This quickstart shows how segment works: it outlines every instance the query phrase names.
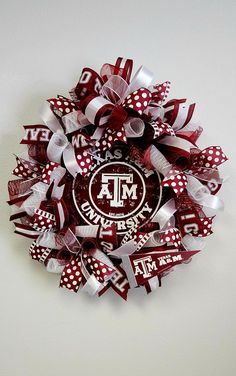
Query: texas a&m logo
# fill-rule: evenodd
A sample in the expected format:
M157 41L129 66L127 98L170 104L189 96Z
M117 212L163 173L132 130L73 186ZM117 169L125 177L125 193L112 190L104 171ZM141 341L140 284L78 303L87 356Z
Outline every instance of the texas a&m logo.
M101 178L102 185L101 190L97 198L100 199L105 198L110 200L110 207L123 207L125 200L129 198L133 200L137 200L137 190L138 184L133 184L133 174L116 174L102 173L102 180ZM112 180L113 184L113 192L110 192L109 188L109 184Z
M81 179L79 176L75 181L73 193L74 202L77 210L86 223L107 227L114 223L116 224L117 232L122 234L128 231L131 227L145 223L155 214L160 204L161 196L160 177L155 171L147 169L135 162L126 159L121 157L119 160L108 160L97 165L92 172L89 180L86 185L81 183Z

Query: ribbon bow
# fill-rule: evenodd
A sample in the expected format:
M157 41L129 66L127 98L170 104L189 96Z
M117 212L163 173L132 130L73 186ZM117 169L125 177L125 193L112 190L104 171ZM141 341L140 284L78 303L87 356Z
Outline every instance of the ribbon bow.
M92 295L102 289L107 282L112 276L114 274L115 270L112 263L106 255L98 249L96 244L93 239L84 239L78 252L74 254L70 261L65 266L63 270L60 283L60 287L64 287L77 293L83 278L87 281L83 288ZM77 240L74 241L78 242Z
M120 60L118 59L114 69L110 69L110 73L117 73L117 75L111 74L110 75L104 74L104 69L107 74L107 67L101 69L101 78L99 82L106 81L101 87L99 93L89 93L89 89L93 88L92 82L98 80L98 76L94 73L89 76L90 83L84 81L85 71L82 72L82 75L75 91L78 96L85 92L86 93L79 102L81 108L85 116L90 123L102 128L100 135L100 140L96 142L96 147L102 151L111 148L115 141L127 142L127 138L132 132L132 137L142 135L145 127L144 122L138 117L145 112L152 97L151 93L147 88L151 83L152 79L152 75L147 68L141 67L129 84L129 80L132 69L132 60L126 60L126 68L123 70L116 69Z

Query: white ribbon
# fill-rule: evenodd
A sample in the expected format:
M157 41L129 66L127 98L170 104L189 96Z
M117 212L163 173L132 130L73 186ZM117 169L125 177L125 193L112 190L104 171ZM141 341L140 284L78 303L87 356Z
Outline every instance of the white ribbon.
M130 83L127 94L129 94L142 87L147 88L151 85L152 81L153 81L154 75L149 69L144 66L141 66L136 73Z
M75 233L76 236L84 238L90 238L88 237L96 238L98 232L99 226L100 225L82 225L80 226L76 226Z
M177 137L169 136L166 136L161 139L162 140L157 141L161 144L162 144L176 148L183 150L188 153L190 153L190 151L192 148L196 148L196 146L189 141L186 140L182 138L175 136Z
M70 143L69 142L63 153L63 159L66 167L72 176L76 177L77 174L82 172L76 160L74 149Z
M216 211L222 211L224 208L224 204L223 202L218 196L210 194L210 192L208 188L202 184L199 180L194 177L190 175L188 175L188 183L186 188L189 193L195 202L204 207L203 209L205 213L207 216L211 216L215 215Z
M189 112L189 108L190 106L188 104L184 103L179 105L178 113L174 122L172 126L172 128L176 131L180 129L183 125L187 119ZM171 108L167 108L167 111L171 110L169 109Z
M38 182L30 188L30 191L32 191L32 194L23 202L22 206L29 216L33 216L35 212L35 209L39 208L40 205L43 200L45 200L47 191L48 189L48 185L42 182Z
M46 268L48 272L54 273L61 274L65 266L66 265L61 265L58 260L54 258L50 258L47 263L47 264Z
M65 132L66 134L71 133L86 126L90 124L90 123L83 113L79 110L77 111L73 111L63 116L62 119L63 123L65 127Z
M172 167L172 166L167 160L161 152L153 145L152 144L150 151L150 161L154 168L159 172L165 176L169 171Z
M202 237L195 237L189 234L186 234L182 239L182 244L186 249L187 250L201 250L204 248L205 244L205 239Z
M145 125L142 119L139 118L129 117L124 124L124 128L126 135L127 138L135 138L140 137L143 135L145 127Z
M155 247L161 246L164 244L160 242L162 234L163 234L163 231L160 231L158 230L156 231L151 232L151 236L150 237L147 241L144 246L144 248Z
M105 98L106 98L113 103L122 103L122 101L126 98L129 86L125 80L120 76L116 75L112 75L103 86L100 92L100 96L101 95Z
M95 124L95 120L97 113L102 107L106 105L110 105L114 106L111 102L101 96L99 96L94 98L87 104L85 111L85 115L88 120L89 120L91 124ZM107 116L105 117L101 117L101 119L99 119L99 125L104 125L108 118Z
M160 227L160 229L164 228L165 226L177 210L174 197L172 198L163 205L158 211L152 219L152 222L158 222Z
M165 115L164 108L162 107L160 107L160 105L157 106L153 104L149 104L147 108L145 109L144 113L152 117L150 122L155 121L159 118L163 121L164 121L164 113Z
M49 160L55 162L60 163L62 155L65 149L69 143L67 137L63 134L58 132L53 134L49 142L47 149L47 155Z
M130 255L135 252L135 251L137 247L137 243L136 245L133 239L132 239L119 247L113 251L108 254L113 257L120 258L125 255Z
M64 132L62 127L60 123L52 111L48 102L44 102L41 106L39 110L39 114L40 116L44 122L53 133L55 133L59 130L62 134Z
M43 247L49 248L56 249L58 250L62 248L62 244L59 244L56 240L56 234L52 232L45 232L40 234L37 240L37 245L39 245Z
M100 289L102 285L103 288L103 286L96 278L93 274L91 276L89 273L89 276L87 280L82 289L82 291L87 292L88 294L92 296L95 295ZM82 269L83 274L85 273L84 269Z

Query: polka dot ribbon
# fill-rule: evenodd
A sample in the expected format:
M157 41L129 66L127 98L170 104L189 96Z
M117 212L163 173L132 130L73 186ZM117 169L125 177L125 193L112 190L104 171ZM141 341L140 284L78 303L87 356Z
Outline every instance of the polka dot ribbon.
M95 277L98 282L102 283L106 282L115 271L115 269L107 265L84 252L83 251L82 255L74 256L71 260L65 267L62 273L60 284L60 287L66 288L75 292L77 292L82 281L83 277L83 269L82 267L81 256L88 272Z
M63 96L58 95L57 98L51 98L46 101L50 103L50 107L54 114L61 118L62 116L66 115L71 112L76 110L76 104L71 100Z
M154 132L154 139L159 137L163 135L164 134L170 135L171 136L175 136L175 133L171 126L170 126L166 123L164 123L160 118L155 121L151 123L152 128L153 126Z
M165 82L161 84L155 85L152 87L156 90L152 93L152 100L159 105L161 105L166 99L169 93L170 89L170 82L168 81Z
M134 238L134 244L136 245L135 252L138 252L145 244L151 236L151 234L147 233L145 233L137 231L135 234L133 240Z
M33 162L27 161L22 158L16 157L17 166L13 171L12 173L17 176L20 177L22 177L26 179L36 178L40 176L42 172L43 168L43 166L36 162Z
M52 249L38 245L36 241L34 241L31 245L29 249L29 253L33 260L37 261L42 262L42 263L46 261Z
M187 185L187 178L185 174L185 173L178 169L172 168L167 174L161 184L164 187L168 187L172 189L175 193L177 197L183 192Z
M50 162L46 164L46 165L42 171L42 179L43 183L48 184L49 186L51 177L52 172L56 170L59 166L60 168L60 164L55 162Z
M204 218L200 218L198 224L198 228L194 229L192 229L191 233L193 236L204 237L211 235L213 233L212 228L212 224L213 218L211 217L206 217Z
M73 256L73 257L70 262L66 265L62 273L60 283L60 287L62 288L66 288L72 291L77 292L82 281L83 275L81 269L81 263L80 256Z
M151 92L148 89L144 88L140 88L127 96L123 102L123 104L122 105L127 108L139 113L141 116L147 108L152 96Z
M175 244L173 245L177 248L179 248L181 244L181 238L180 231L176 228L168 228L161 237L161 238L160 242L164 244L165 243Z
M95 258L86 253L83 253L82 257L86 260L87 264L86 265L87 269L91 271L95 277L100 283L104 283L110 276L110 275L114 273L115 269L107 265Z
M220 146L212 146L203 150L199 153L193 157L192 169L201 167L207 168L211 168L213 169L217 167L228 159L226 156L223 152Z
M120 141L126 143L127 143L127 139L124 128L122 126L119 131L113 130L109 128L106 128L103 135L100 140L96 142L95 146L101 151L105 151L113 146L116 141Z
M75 150L75 154L78 166L79 166L81 175L84 176L86 176L90 171L92 167L93 163L93 159L91 155L89 154L87 146L83 148L77 149Z
M34 222L32 226L34 229L40 232L48 232L55 228L56 224L56 220L54 215L48 212L41 209L35 209L34 212L35 213L33 217L34 218Z

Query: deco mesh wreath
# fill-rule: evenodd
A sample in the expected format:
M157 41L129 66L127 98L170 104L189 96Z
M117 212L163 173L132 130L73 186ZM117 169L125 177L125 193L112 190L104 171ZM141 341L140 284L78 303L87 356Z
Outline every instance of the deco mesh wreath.
M33 239L29 252L33 259L43 264L48 271L61 274L60 286L76 292L80 286L91 295L96 294L101 295L110 287L126 300L129 288L144 286L148 293L161 285L162 278L170 272L175 265L189 262L192 257L202 249L205 237L212 233L212 222L216 212L223 208L222 200L215 195L223 184L217 168L227 159L218 145L199 150L196 143L202 131L201 127L192 121L195 104L187 104L185 99L173 99L166 102L171 82L152 85L153 75L147 68L142 66L131 79L133 60L118 58L115 65L103 64L100 74L89 68L84 68L77 86L70 91L71 100L61 95L47 100L39 112L44 124L24 126L26 134L20 143L27 145L27 154L16 158L17 166L12 173L19 178L8 182L9 204L15 207L10 219L14 221L16 233Z

